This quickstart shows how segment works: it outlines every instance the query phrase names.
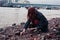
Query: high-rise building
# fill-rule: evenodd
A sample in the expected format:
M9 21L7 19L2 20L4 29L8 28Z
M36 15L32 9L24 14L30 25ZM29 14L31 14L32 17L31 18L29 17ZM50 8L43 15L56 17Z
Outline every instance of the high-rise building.
M0 0L0 6L2 6L6 4L7 2L7 0Z
M11 3L15 3L15 0L12 0Z
M23 3L27 0L19 0L18 3Z
M28 1L24 1L24 4L30 4L30 2Z
M29 1L25 0L15 0L16 3L23 3L21 4L27 3L31 3Z
M15 2L18 2L20 0L15 0Z
M0 1L4 1L6 3L20 3L25 4L23 3L29 4L30 2L26 0L0 0Z
M11 1L13 0L8 0L9 3L13 2Z
M8 4L9 3L23 3L21 4L25 3L29 3L29 1L25 0L6 0Z
M8 2L6 3L15 3L15 0L4 0Z

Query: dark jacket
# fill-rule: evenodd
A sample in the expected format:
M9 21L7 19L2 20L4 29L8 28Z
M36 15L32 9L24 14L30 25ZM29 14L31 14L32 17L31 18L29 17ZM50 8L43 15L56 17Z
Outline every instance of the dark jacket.
M48 22L44 15L42 13L38 12L37 13L37 17L39 21L39 24L36 26L38 31L39 30L41 29L44 33L45 30L45 33L48 29ZM24 27L26 29L27 29L31 21L29 20L31 19L28 19Z

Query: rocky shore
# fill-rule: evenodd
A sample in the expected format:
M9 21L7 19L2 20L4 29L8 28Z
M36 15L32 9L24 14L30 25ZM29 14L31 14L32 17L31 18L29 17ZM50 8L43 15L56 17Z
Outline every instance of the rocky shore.
M23 28L25 23L21 23L20 25L12 24L13 25L5 28L0 28L0 40L29 40L30 38L29 39L29 34L28 34L21 36L20 33L21 32ZM56 40L60 40L60 18L54 18L50 20L48 20L49 24L48 23L49 32L47 33L41 33L41 35L37 35L40 37L38 38L42 40L42 37L44 39L43 40L51 40L49 39L53 40L51 39ZM45 36L43 37L41 36Z

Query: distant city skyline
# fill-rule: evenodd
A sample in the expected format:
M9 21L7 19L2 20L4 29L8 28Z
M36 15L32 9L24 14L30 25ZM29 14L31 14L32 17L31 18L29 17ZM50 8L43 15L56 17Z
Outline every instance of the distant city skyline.
M30 3L35 4L49 4L60 5L60 0L28 0Z
M0 0L1 1L3 1L9 3L22 3L33 4L49 4L56 5L60 5L60 1L58 0L32 0L34 1L30 0Z
M25 0L7 0L8 2L15 3L31 3L29 1Z

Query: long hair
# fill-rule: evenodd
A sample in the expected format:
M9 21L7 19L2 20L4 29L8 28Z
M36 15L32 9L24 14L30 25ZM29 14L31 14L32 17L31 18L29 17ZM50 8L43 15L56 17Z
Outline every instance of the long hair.
M28 9L28 12L27 17L30 18L36 17L37 11L34 7L32 7Z

